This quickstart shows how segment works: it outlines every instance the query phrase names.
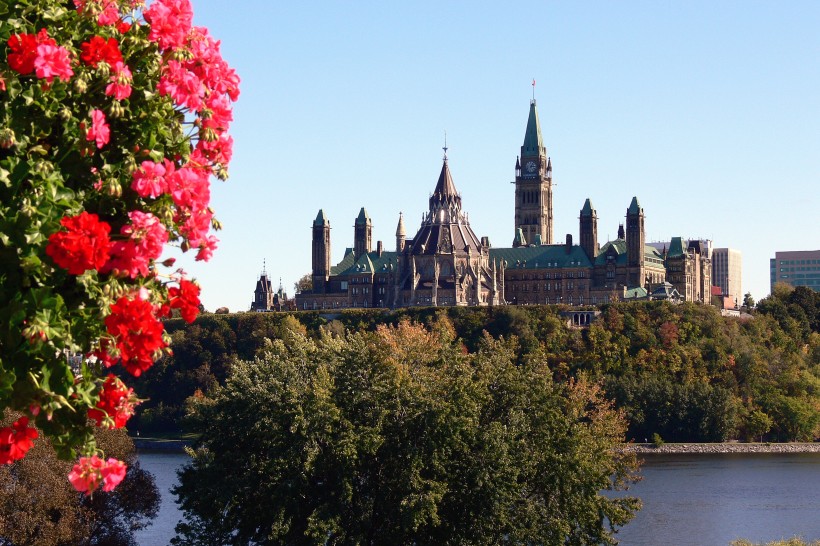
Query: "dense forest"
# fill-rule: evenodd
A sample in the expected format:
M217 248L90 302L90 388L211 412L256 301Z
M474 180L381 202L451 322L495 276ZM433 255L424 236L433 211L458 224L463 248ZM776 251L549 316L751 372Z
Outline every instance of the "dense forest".
M808 289L777 286L773 294L759 302L751 315L723 318L715 307L693 304L673 305L665 302L619 303L599 307L600 315L587 329L570 328L561 314L567 307L545 306L479 308L420 308L397 310L348 310L330 315L319 312L204 314L192 325L174 319L165 323L173 341L173 356L163 359L141 378L135 388L147 400L128 428L144 434L179 431L184 423L186 399L206 395L217 385L222 385L235 362L253 360L274 340L288 340L301 335L317 340L324 335L341 337L408 320L453 337L465 353L477 352L486 333L514 344L516 360L521 364L533 359L546 362L558 383L580 376L601 383L608 397L625 412L629 425L626 438L639 442L656 437L670 442L765 441L810 441L820 436L820 295Z

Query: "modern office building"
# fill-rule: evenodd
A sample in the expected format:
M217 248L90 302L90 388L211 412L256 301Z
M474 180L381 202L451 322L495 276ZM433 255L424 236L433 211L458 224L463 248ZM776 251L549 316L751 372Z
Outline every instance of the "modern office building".
M741 283L742 269L742 258L740 250L729 248L715 248L712 252L712 272L713 284L721 288L722 295L731 297L737 306L741 305L743 301L742 282Z
M820 292L820 249L811 251L794 251L776 252L775 258L770 260L770 285L772 290L776 283L781 282L796 286L805 286Z

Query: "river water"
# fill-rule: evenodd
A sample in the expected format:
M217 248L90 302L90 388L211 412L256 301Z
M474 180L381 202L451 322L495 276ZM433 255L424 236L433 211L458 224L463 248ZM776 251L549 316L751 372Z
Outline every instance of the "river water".
M628 492L643 499L644 507L630 524L619 531L617 537L623 546L726 546L734 539L745 538L759 543L799 535L808 540L820 540L820 454L745 454L701 455L651 455L646 457L641 472L643 479ZM181 516L169 491L176 481L176 470L186 462L188 456L178 453L139 453L142 467L152 473L162 494L162 504L160 514L151 527L137 534L138 543L147 546L160 546L168 543Z

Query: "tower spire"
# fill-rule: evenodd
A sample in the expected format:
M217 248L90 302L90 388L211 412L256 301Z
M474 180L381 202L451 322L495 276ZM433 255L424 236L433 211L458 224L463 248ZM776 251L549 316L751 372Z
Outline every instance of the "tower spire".
M448 148L447 143L447 133L445 129L444 134L444 144L443 148L442 148L444 152L443 159L446 163L447 159L447 152Z

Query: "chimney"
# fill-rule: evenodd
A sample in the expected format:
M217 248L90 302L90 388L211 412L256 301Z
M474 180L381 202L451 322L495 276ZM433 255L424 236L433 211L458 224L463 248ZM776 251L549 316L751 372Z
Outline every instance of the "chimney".
M382 256L383 250L383 245L382 241L377 241L377 249L376 247L377 254L380 258Z
M572 240L572 235L567 233L566 238L566 243L565 248L566 254L570 254L572 250L573 243Z

